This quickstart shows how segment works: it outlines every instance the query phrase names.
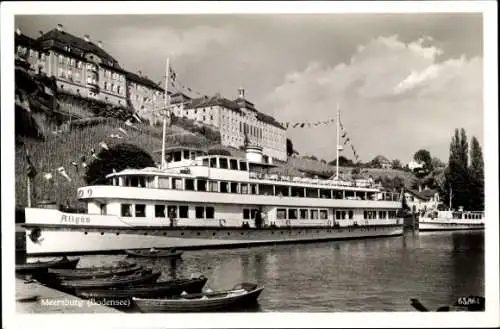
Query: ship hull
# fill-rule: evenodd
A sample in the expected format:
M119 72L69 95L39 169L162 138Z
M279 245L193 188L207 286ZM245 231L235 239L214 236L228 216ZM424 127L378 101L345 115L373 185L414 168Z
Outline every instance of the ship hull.
M445 222L419 222L419 231L442 231L465 230L484 230L484 224L478 224L480 223L472 224L455 223Z
M171 247L187 249L231 248L284 243L306 243L337 240L371 238L403 235L403 225L397 224L395 225L378 225L339 227L312 227L248 228L209 228L205 227L143 228L68 227L46 226L26 227L26 253L31 256L109 253L119 252L126 249L157 248L167 248ZM41 230L38 239L32 239L32 232L35 228Z

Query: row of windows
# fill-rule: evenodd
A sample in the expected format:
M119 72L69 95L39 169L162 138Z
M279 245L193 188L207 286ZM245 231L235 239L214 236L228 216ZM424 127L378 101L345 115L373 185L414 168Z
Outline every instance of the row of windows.
M170 189L194 191L245 194L266 195L270 195L284 197L301 197L312 198L335 199L377 200L382 201L398 201L398 193L385 193L378 199L376 192L360 192L318 188L300 187L296 186L242 183L227 181L221 181L201 179L169 177L158 177L158 188L163 189ZM121 185L127 187L156 188L154 176L145 177L143 176L124 176ZM229 159L229 169L237 170L234 163L235 159ZM376 218L376 214L371 212L367 212L365 219ZM219 168L227 168L228 162L223 162ZM240 170L244 170L245 162L240 162ZM115 178L111 183L116 185L117 182ZM206 157L203 161L210 161ZM217 158L210 158L211 162Z
M288 219L292 220L301 219L328 219L328 210L324 209L307 209L285 208L278 208L276 211L276 219Z
M379 219L396 219L397 217L397 211L379 211ZM366 219L376 219L377 213L376 211L364 211L363 218Z
M474 213L468 213L454 212L453 214L453 218L456 219L482 219L482 214Z
M164 205L154 205L154 213L156 218L189 218L189 206L185 206L171 205L168 206ZM121 217L131 217L146 218L146 204L121 204ZM210 206L195 206L195 219L215 219L215 208Z

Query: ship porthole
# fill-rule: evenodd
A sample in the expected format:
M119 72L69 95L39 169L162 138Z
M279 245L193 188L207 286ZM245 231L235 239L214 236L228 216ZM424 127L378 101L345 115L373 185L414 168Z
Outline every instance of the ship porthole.
M283 230L282 232L281 230L281 234L284 234Z
M144 232L144 236L147 236L149 234L146 232Z
M104 232L101 232L101 235L104 235Z
M118 232L116 232L117 237L120 233Z
M200 236L200 232L197 232L197 236Z
M212 235L215 236L216 236L216 233L214 231Z
M184 232L181 232L181 236L184 236Z
M226 234L229 236L232 234L229 232Z
M84 232L85 235L89 234L87 233L89 232Z
M163 232L163 235L166 236L167 234L167 232Z
M244 234L244 232L241 232L242 237Z

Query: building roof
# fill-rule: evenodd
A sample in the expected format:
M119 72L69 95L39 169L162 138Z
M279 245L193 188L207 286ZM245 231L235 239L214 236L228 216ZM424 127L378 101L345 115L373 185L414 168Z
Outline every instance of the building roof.
M407 189L406 191L411 194L420 199L426 201L428 201L434 197L434 196L437 192L437 190L433 189L425 189L421 191L420 192L412 189Z
M35 39L21 33L20 34L16 33L15 34L15 46L21 45L24 46L32 48L36 48L36 44Z
M118 63L118 61L110 55L102 48L96 45L91 41L86 41L83 39L66 32L57 29L53 29L38 38L35 42L43 49L55 49L67 53L69 52L74 55L79 57L83 56L87 53L92 53L98 56L110 67L122 70ZM70 51L67 50L66 46L70 46Z
M282 125L275 120L272 116L262 113L255 109L254 104L245 100L244 104L240 98L239 103L235 101L224 98L218 95L214 95L216 96L210 97L206 96L198 98L192 99L190 103L186 105L185 109L191 109L208 107L213 106L220 106L234 111L240 114L244 113L240 110L243 106L242 105L256 113L257 119L263 122L277 127L281 129L285 129Z
M160 86L159 85L148 78L131 72L126 72L126 79L134 82L141 85L146 86L150 88L155 89L159 91L164 92L165 90Z

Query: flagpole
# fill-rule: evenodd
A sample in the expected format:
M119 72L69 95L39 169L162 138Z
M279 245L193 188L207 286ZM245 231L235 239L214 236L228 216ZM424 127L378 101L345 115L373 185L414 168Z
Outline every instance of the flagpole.
M340 131L340 118L339 103L337 103L337 133L336 158L336 179L339 180L339 149Z
M450 190L449 203L449 208L451 212L452 209L452 189L450 186Z
M30 208L31 206L31 176L30 178L28 174L27 181L27 207Z
M170 71L169 68L169 57L167 57L166 61L166 65L165 96L164 104L165 106L165 112L163 118L163 126L162 147L162 158L161 160L162 168L166 168L165 153L166 136L168 105L168 93L169 75Z

